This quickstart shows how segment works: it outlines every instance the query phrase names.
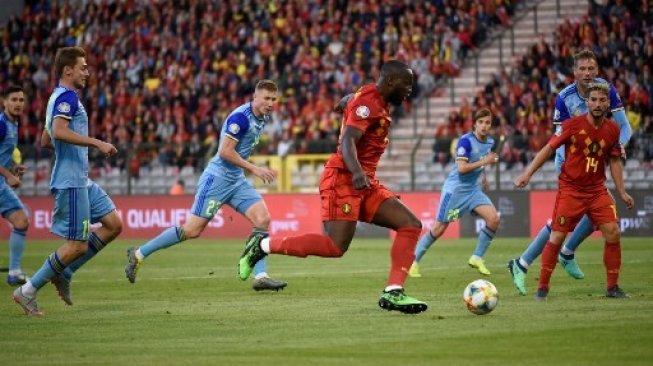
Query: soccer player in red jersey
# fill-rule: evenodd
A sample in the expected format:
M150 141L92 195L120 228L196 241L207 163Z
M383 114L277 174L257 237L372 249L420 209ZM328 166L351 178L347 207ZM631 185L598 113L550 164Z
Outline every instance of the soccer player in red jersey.
M609 106L609 90L606 84L595 84L589 88L588 108L590 113L569 119L563 127L536 156L533 161L523 174L515 179L515 185L520 188L525 187L534 173L541 167L555 149L564 144L566 158L559 177L559 187L552 219L552 231L542 255L542 263L536 300L545 300L548 296L550 277L556 265L558 254L567 233L572 231L583 215L587 214L591 220L601 231L605 239L604 254L604 262L607 273L607 297L618 298L629 297L618 285L618 280L621 262L620 231L615 203L605 185L605 161L609 160L610 171L619 196L630 210L634 205L634 199L625 191L622 166L620 161L621 149L619 142L619 128L616 123L606 117Z
M379 301L379 306L384 309L414 314L426 311L427 304L405 294L403 287L414 256L414 250L422 227L419 219L389 190L375 178L378 163L388 144L388 136L392 121L388 109L390 104L399 105L411 94L414 75L408 66L393 59L382 66L381 75L376 84L363 85L346 103L343 114L343 120L338 149L330 158L320 179L319 188L322 208L321 215L326 234L309 234L292 237L277 237L267 238L262 235L253 235L248 239L245 250L239 262L239 277L247 280L255 263L270 253L301 257L311 255L325 257L341 257L347 250L355 233L357 221L368 222L397 231L391 250L391 267L387 285Z

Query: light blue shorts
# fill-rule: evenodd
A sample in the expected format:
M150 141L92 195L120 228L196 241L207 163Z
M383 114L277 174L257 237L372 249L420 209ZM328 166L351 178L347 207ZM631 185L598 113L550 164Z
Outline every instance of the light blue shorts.
M90 203L91 223L92 224L99 222L102 218L116 209L115 205L108 195L99 185L92 181L87 185L88 193L88 198Z
M254 188L250 182L243 178L238 180L226 179L204 172L198 181L195 199L191 210L191 214L211 220L223 204L227 204L243 215L252 206L263 199L259 192Z
M89 191L87 187L81 188L52 189L52 193L54 197L55 201L52 224L50 232L63 238L68 240L85 241L88 239L91 213L89 198Z
M454 192L448 191L442 191L442 193L436 217L438 222L447 223L455 221L463 216L468 212L472 213L475 208L484 205L493 205L490 199L480 190L466 191L458 191Z
M24 210L24 206L18 197L15 192L10 186L3 182L0 182L0 215L6 218L12 213L17 210ZM4 178L0 176L0 180L4 180Z

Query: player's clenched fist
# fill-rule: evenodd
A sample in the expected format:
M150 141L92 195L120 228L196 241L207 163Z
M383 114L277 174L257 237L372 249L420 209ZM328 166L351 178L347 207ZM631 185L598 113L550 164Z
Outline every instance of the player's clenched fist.
M624 192L620 194L622 200L626 205L626 206L628 209L632 209L634 206L634 200L628 193Z
M353 174L352 181L354 188L359 190L364 189L370 186L370 180L368 176L364 173L362 171L357 173Z
M117 153L117 150L115 146L109 143L104 142L100 141L98 145L98 150L99 150L103 153L105 157L109 157Z
M258 168L253 171L253 174L259 178L265 183L269 183L273 182L276 177L277 173L274 171L266 168L256 167Z
M514 185L519 188L523 188L529 184L530 178L531 177L526 174L523 174L519 176L514 180Z
M494 152L490 152L489 154L484 157L484 161L485 165L493 165L499 161L497 154Z

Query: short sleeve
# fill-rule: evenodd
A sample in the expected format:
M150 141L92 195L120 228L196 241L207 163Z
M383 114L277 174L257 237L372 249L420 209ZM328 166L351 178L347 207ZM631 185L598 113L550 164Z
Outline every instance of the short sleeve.
M52 120L58 117L60 117L68 120L72 120L73 115L77 112L78 106L78 99L76 93L72 91L66 91L57 97L55 101L54 107L52 111Z
M239 141L245 135L248 130L249 126L249 121L247 117L242 113L235 113L228 117L226 121L226 126L224 131L225 135L237 141Z
M614 112L621 110L625 109L624 108L623 104L617 90L616 89L612 84L609 84L609 89L610 109L613 113Z
M553 124L558 125L570 118L570 115L566 105L558 93L555 102L555 107L553 119Z
M573 126L566 124L568 125L559 126L559 128L556 132L551 138L548 143L554 150L563 145L570 137L573 133Z
M470 159L472 147L471 148L471 143L469 139L465 137L462 137L458 142L456 149L456 160L460 159L468 161Z
M364 132L367 130L371 123L371 121L374 117L373 112L375 108L369 100L363 100L356 99L349 102L348 107L348 111L344 125L354 127Z
M609 153L610 156L616 157L620 157L622 153L622 145L619 140L620 129L616 123L614 123L614 129L613 127L614 132L613 132L617 139L614 145L611 149Z

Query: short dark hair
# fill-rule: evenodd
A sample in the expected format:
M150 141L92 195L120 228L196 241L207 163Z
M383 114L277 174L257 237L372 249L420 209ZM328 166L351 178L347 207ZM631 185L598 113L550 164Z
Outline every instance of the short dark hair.
M266 90L272 92L277 92L278 88L277 84L273 81L268 79L262 79L256 84L255 91L264 90Z
M596 63L598 66L598 59L594 52L589 49L585 48L576 53L573 57L574 63L574 67L577 67L576 66L580 60L582 60L593 59Z
M74 67L79 57L86 57L87 55L86 51L80 47L64 47L58 49L55 58L55 69L57 76L61 77L66 66L70 67Z
M389 60L382 65L381 70L381 76L383 77L396 76L401 75L411 69L409 66L402 62L397 60Z
M487 108L483 108L477 111L476 111L473 117L473 122L475 123L478 119L489 116L491 117L492 115L491 111Z
M3 95L4 98L8 98L10 94L18 92L23 92L24 94L24 90L21 86L15 85L10 85L4 90Z

